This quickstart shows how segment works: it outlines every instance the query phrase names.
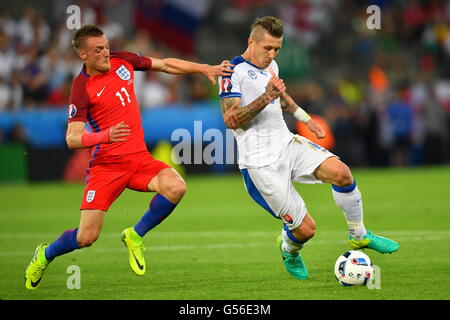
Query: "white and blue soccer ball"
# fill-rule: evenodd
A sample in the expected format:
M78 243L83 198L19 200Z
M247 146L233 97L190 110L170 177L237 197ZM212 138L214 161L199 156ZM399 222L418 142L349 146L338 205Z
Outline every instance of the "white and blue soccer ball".
M365 286L369 282L373 275L373 269L371 259L364 253L360 251L352 250L353 251L348 251L339 256L335 264L335 275L339 283L344 286Z

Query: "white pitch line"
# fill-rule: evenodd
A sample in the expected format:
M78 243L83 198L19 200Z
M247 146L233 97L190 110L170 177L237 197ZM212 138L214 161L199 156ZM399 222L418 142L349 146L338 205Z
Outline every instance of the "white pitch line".
M174 231L162 232L158 231L151 233L151 237L222 237L231 237L235 236L242 237L266 237L278 235L279 231L272 231L210 231ZM406 236L449 235L450 237L450 230L388 230L384 231L376 231L377 234L389 236ZM54 238L58 237L61 233L19 233L21 232L10 233L0 232L0 240L4 239L9 240L16 240L39 239ZM318 231L316 236L328 236L332 235L337 236L341 235L346 236L346 229L341 231ZM100 234L100 238L120 238L121 231L115 232L103 232Z
M224 244L195 245L174 245L147 247L146 250L151 251L174 251L206 249L221 249L230 248L249 247L253 247L267 245L269 242L261 242L257 243L246 243ZM90 248L89 251L93 251L97 253L122 252L126 252L126 248L118 245L118 248ZM12 252L0 251L0 256L34 255L32 250L30 251L14 251ZM85 250L86 253L89 250Z
M153 246L147 248L148 251L178 251L206 249L217 249L238 248L242 248L264 246L271 246L272 242L264 241L266 242L256 242L248 243L249 242L238 243L205 244L199 245L175 245ZM450 239L450 233L447 232L445 235L435 236L426 236L404 237L395 238L401 243L404 242L435 241L446 240ZM119 245L115 248L90 248L82 252L92 251L96 253L122 252L126 252L125 248ZM318 245L326 245L339 243L340 244L345 244L346 240L338 239L340 240L316 240L312 239L307 245L308 247ZM7 256L18 256L25 255L32 256L33 252L32 248L28 251L0 251L0 257Z

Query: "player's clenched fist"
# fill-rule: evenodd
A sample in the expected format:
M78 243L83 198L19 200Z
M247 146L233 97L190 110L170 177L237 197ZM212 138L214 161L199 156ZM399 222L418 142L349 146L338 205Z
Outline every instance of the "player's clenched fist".
M283 80L277 77L272 69L270 68L269 70L272 76L271 77L266 87L266 89L265 93L269 96L270 100L271 101L272 101L278 98L285 92L286 88L286 87Z
M132 130L128 129L130 127L122 121L118 124L114 126L111 127L109 131L109 143L119 142L121 141L125 141L126 139L125 137L129 136L129 135L131 131Z

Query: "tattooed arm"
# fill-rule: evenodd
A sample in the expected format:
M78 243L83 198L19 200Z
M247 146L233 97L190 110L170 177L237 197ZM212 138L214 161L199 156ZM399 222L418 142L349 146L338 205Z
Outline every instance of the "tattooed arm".
M240 103L241 99L234 97L221 99L221 107L224 120L227 127L231 129L236 129L246 124L250 121L272 101L278 98L285 90L285 86L282 80L272 74L272 77L267 84L266 91L258 98L246 106L240 107Z
M280 103L282 110L283 111L293 115L294 113L299 107L293 100L285 91L281 96Z
M231 98L227 98L221 99L221 105L224 121L227 127L231 129L235 129L244 125L255 117L266 105L270 103L270 98L265 94L263 94L254 101L246 106L240 108L240 103L241 99L235 97Z
M280 103L282 110L295 116L299 120L305 123L309 130L315 134L317 138L321 139L325 137L325 132L323 128L319 123L314 120L296 104L294 100L285 92L281 96Z

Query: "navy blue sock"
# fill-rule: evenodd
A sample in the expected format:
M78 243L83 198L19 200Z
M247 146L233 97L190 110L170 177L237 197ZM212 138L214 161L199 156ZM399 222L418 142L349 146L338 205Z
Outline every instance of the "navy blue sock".
M170 214L175 208L177 204L171 202L160 194L156 194L152 199L150 203L149 208L142 217L139 221L134 227L135 232L142 237L149 231L159 224L166 218L170 215Z
M75 229L67 230L62 233L60 237L49 245L45 250L45 255L47 260L51 261L56 257L70 252L74 250L79 248L77 242L77 236L78 228Z

